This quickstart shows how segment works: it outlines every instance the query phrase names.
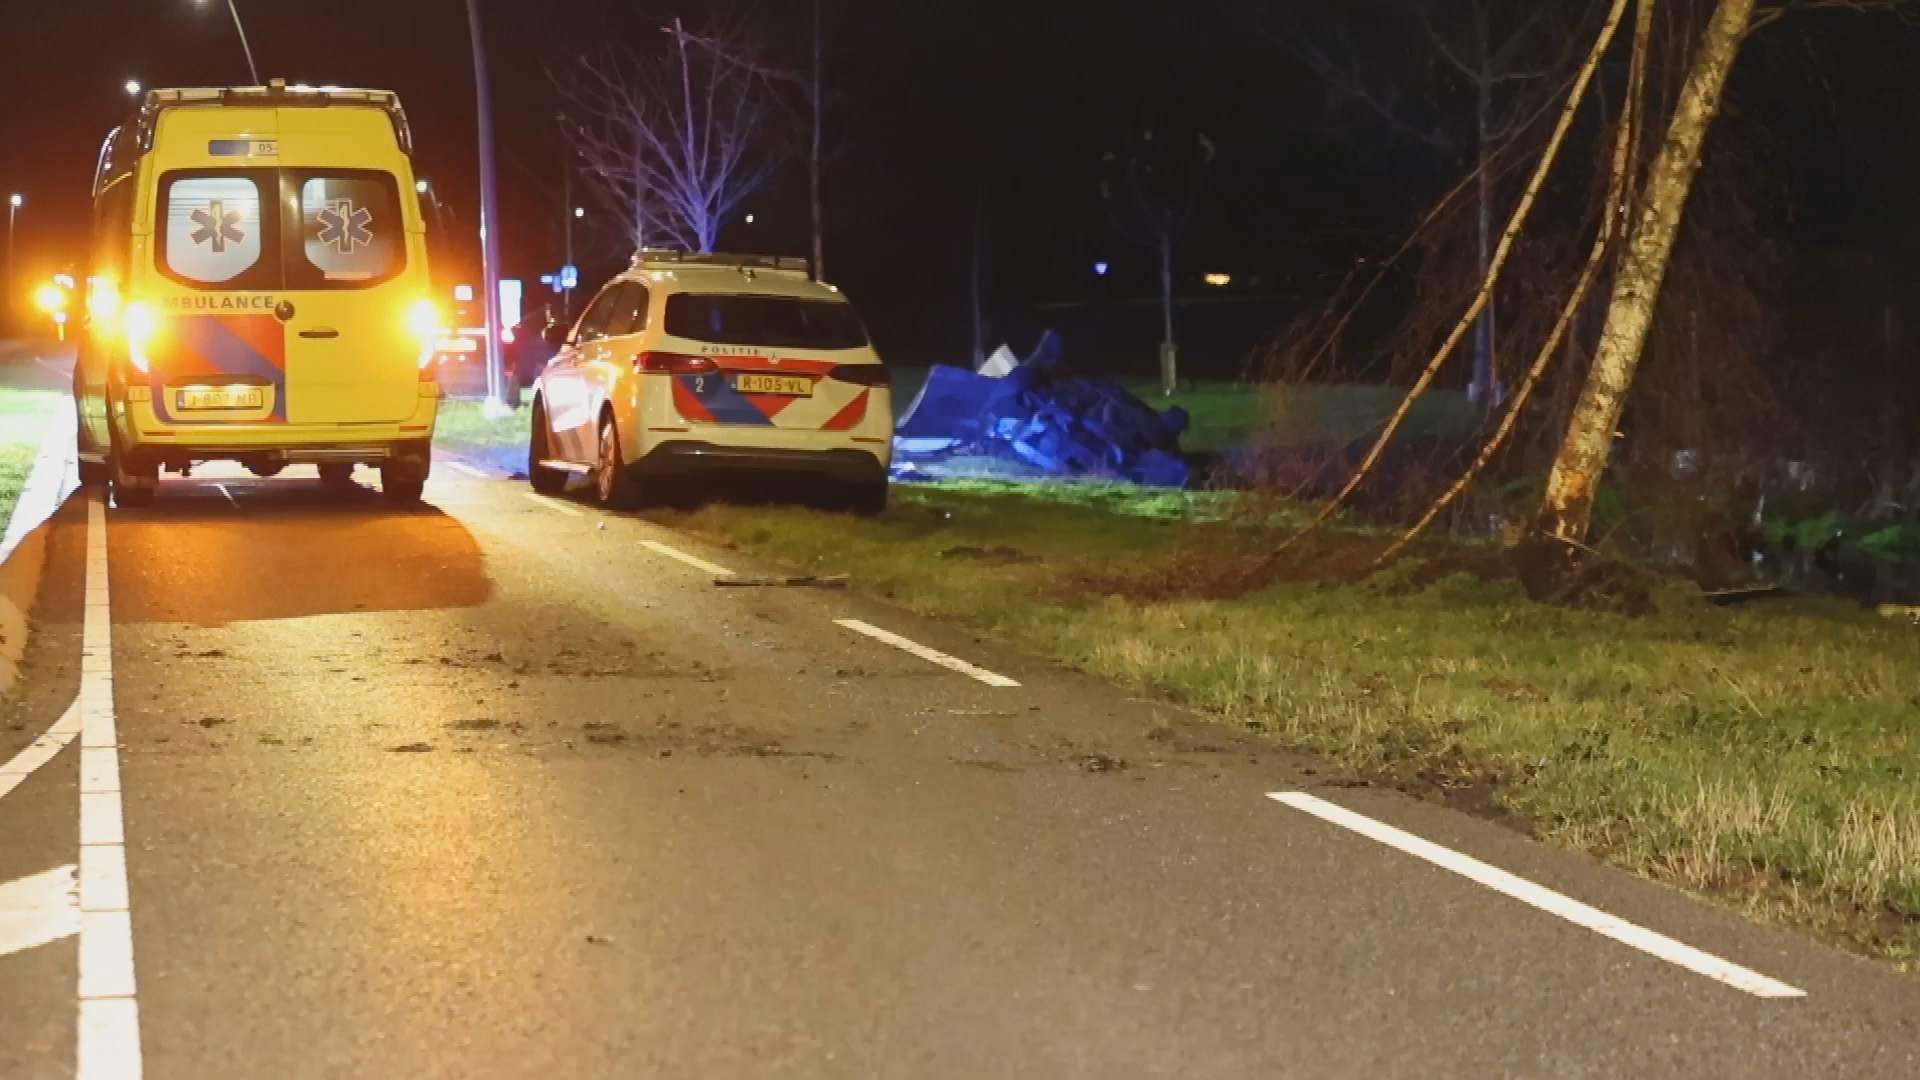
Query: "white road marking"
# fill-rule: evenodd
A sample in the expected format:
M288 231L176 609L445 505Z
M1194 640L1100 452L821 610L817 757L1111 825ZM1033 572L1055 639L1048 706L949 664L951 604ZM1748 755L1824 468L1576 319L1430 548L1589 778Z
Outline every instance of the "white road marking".
M583 516L583 512L578 508L540 494L529 492L524 492L523 496L539 505L567 516L578 517Z
M81 917L77 899L76 868L71 864L0 885L0 957L64 939L81 932Z
M660 555L673 559L717 577L726 577L733 576L734 572L726 568L680 551L661 543L649 540L642 542L642 546Z
M1680 967L1761 998L1794 998L1806 996L1801 990L1626 921L1460 853L1313 796L1301 792L1271 793L1267 797L1389 846L1613 940Z
M1017 681L984 669L859 620L839 619L836 624L887 644L942 667L968 676L990 686L1001 688L1015 688L1021 685Z
M474 478L486 480L494 478L485 471L462 462L449 460L444 462L449 468Z
M225 484L214 484L214 487L234 506L237 508L238 504L237 500Z
M143 1070L136 989L113 694L110 603L105 509L98 493L88 497L87 559L79 717L81 745L79 903L79 946L77 1080L139 1080Z
M0 799L24 782L27 777L54 757L78 736L81 730L82 714L77 700L46 732L4 764L0 764Z

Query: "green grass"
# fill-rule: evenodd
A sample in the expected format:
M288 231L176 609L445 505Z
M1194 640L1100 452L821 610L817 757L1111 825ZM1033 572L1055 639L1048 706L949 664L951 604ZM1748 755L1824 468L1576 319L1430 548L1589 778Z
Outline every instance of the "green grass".
M0 389L0 532L4 532L33 466L57 401L57 394L48 392Z
M1221 508L1206 497L1075 486L1045 494L980 485L898 489L894 510L868 522L792 509L713 507L674 522L801 568L851 573L857 587L1189 705L1374 776L1435 794L1458 786L1484 790L1551 839L1764 917L1795 923L1905 966L1920 945L1920 629L1835 604L1803 603L1728 611L1667 594L1660 615L1636 619L1531 604L1512 583L1451 577L1417 588L1405 571L1366 584L1285 584L1229 599L1140 599L1153 593L1116 586L1115 567L1146 581L1158 566L1175 576L1246 527L1208 524Z
M441 403L435 427L434 444L453 453L485 462L510 471L525 469L531 410L523 407L504 417L487 417L479 401L446 400Z

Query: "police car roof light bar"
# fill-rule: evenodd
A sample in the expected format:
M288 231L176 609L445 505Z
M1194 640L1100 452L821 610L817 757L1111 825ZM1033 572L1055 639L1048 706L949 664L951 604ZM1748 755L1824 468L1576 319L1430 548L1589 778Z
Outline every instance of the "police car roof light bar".
M659 249L645 248L637 252L633 261L634 266L666 264L744 269L759 269L808 274L810 269L810 261L804 257L718 253L690 253L674 249Z

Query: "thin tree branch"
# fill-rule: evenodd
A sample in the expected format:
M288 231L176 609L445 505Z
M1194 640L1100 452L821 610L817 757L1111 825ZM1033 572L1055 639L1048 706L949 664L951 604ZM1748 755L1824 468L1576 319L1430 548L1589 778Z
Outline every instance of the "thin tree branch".
M1510 218L1474 300L1386 424L1365 458L1337 495L1320 509L1314 518L1268 555L1261 566L1269 566L1286 550L1330 519L1366 478L1383 455L1394 434L1487 305L1536 200L1597 71L1623 19L1629 0L1613 0L1609 13L1579 74L1530 182Z

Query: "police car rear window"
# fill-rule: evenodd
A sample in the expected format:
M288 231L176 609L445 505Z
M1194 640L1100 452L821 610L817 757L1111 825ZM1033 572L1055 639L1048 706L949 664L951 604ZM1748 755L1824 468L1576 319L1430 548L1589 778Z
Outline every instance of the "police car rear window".
M388 281L406 268L406 236L394 176L378 171L246 168L169 173L161 178L159 267L170 279L189 286L227 291L355 289Z
M853 306L849 303L762 295L675 294L667 299L664 328L668 335L711 344L832 350L860 348L869 343L865 328Z

